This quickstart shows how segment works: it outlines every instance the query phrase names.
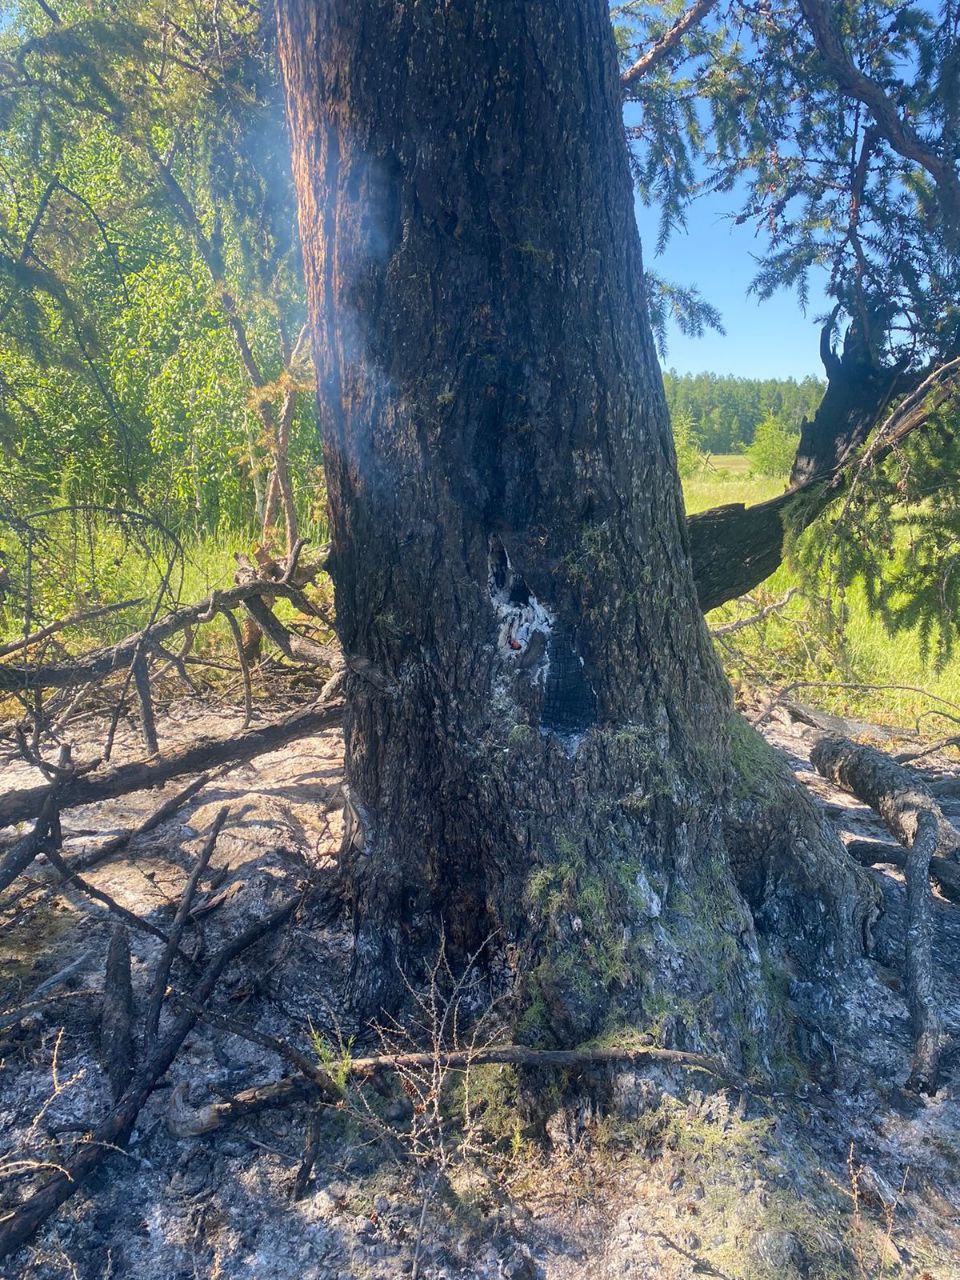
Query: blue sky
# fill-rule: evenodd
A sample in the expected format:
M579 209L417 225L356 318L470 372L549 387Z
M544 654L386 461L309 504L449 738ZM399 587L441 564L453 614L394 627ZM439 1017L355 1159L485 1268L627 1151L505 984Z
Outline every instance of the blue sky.
M736 210L736 200L728 195L703 197L688 210L687 230L675 232L661 258L654 258L658 224L658 212L637 202L637 213L646 264L672 283L697 286L706 299L720 310L727 335L709 332L699 339L686 338L671 326L665 366L681 372L707 371L750 377L825 377L818 355L819 328L814 319L829 309L822 290L822 281L811 276L809 305L804 316L794 292L779 292L764 303L746 293L756 270L755 257L763 248L751 225L735 226L726 214Z

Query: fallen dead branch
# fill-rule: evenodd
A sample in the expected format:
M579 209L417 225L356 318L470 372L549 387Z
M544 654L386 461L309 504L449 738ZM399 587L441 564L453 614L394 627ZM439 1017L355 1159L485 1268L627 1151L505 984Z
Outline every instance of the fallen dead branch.
M0 691L12 693L57 688L68 688L102 679L116 671L131 668L138 655L143 654L170 637L198 623L211 621L216 615L265 596L286 596L302 606L305 598L301 587L282 580L254 578L223 591L215 591L204 601L174 610L145 629L129 636L113 645L75 659L35 666L0 663Z
M144 1044L147 1051L152 1048L158 1034L162 1005L173 960L178 953L180 940L184 931L199 881L207 866L214 850L218 837L229 813L229 808L225 806L219 810L194 868L183 891L164 951L158 964L154 977L145 1021Z
M811 752L811 762L822 775L854 795L879 813L888 828L901 844L907 845L914 839L919 814L929 812L937 827L937 852L945 856L956 855L960 850L960 834L947 819L931 794L916 773L875 748L855 743L841 736L827 735L815 744Z
M197 793L218 773L215 769L202 774L163 803L136 827L111 838L92 850L63 861L71 874L88 870L114 854L123 850L135 837L149 832L161 824ZM66 881L58 872L53 881L42 886L36 882L21 887L0 904L5 911L11 909L23 898L38 888L44 887L47 894L54 892Z
M37 820L33 829L14 844L0 864L0 893L5 889L31 864L46 845L57 822L58 810L56 787L37 788L45 794L38 808L26 816L36 816Z
M77 1191L115 1148L125 1143L143 1106L161 1078L171 1065L198 1017L192 1009L184 1008L176 1017L167 1034L137 1071L121 1096L61 1170L36 1191L0 1224L0 1259L7 1257L27 1241L59 1207ZM224 970L241 953L290 918L302 899L296 896L236 937L212 959L193 993L193 1003L202 1006L209 998Z
M349 1076L371 1077L381 1072L405 1072L411 1069L436 1067L446 1070L470 1070L478 1066L496 1064L513 1065L537 1069L586 1068L607 1065L640 1065L654 1062L710 1074L732 1088L748 1088L747 1082L733 1074L717 1059L695 1053L644 1046L629 1049L607 1048L564 1050L540 1050L511 1045L446 1052L411 1053L354 1058L338 1063L338 1070ZM181 1133L193 1135L213 1131L226 1123L265 1110L312 1098L334 1104L341 1100L344 1092L330 1074L312 1063L283 1042L224 1019L203 1014L204 1020L269 1049L298 1067L301 1074L243 1090L234 1095L186 1113L181 1099L178 1118Z
M933 918L929 877L932 856L942 851L955 853L960 843L960 836L944 817L943 813L914 773L881 752L843 738L826 736L816 743L811 753L811 761L820 774L857 796L880 814L888 828L907 849L905 864L907 922L905 943L907 996L914 1031L915 1047L910 1082L914 1087L932 1093L936 1090L941 1037L940 1018L934 991L932 952Z
M302 737L342 724L343 704L340 700L314 705L282 719L239 734L199 739L157 760L134 762L103 772L67 780L60 784L57 799L60 809L101 802L135 791L151 788L183 774L209 769L226 764L239 764ZM51 790L47 785L0 794L0 827L27 821L41 813Z
M106 605L92 610L72 614L65 618L52 622L33 633L16 641L0 645L0 658L6 657L15 652L30 648L72 626L83 625L112 614L130 609L143 603L142 597Z
M117 925L112 933L107 955L100 1021L99 1045L101 1062L110 1082L114 1102L118 1099L129 1084L134 1068L134 1037L133 1032L134 1010L131 970L131 955L128 935L123 925Z
M168 945L169 937L162 929L123 906L108 893L87 881L76 872L71 870L61 857L58 850L50 844L43 850L48 860L61 875L63 883L71 883L92 899L101 903L110 912L135 930L149 934ZM178 952L184 960L190 963L190 958L183 953Z

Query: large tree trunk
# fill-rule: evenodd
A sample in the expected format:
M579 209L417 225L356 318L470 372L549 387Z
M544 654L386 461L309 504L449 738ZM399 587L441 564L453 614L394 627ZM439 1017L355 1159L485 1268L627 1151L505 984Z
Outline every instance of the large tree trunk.
M519 1036L568 1045L621 1024L644 1028L671 1010L671 1037L697 1049L712 1041L736 1061L770 1034L755 927L728 855L762 919L804 935L809 951L838 966L859 949L869 900L862 877L780 778L781 813L754 849L744 837L743 795L733 813L730 697L697 607L666 405L649 329L622 123L616 59L605 0L478 0L459 6L436 0L280 0L280 27L330 496L337 617L345 652L378 678L349 677L346 746L353 839L348 858L356 921L355 999L369 1013L398 996L402 972L436 951L441 928L455 963L482 946L492 970L516 979Z

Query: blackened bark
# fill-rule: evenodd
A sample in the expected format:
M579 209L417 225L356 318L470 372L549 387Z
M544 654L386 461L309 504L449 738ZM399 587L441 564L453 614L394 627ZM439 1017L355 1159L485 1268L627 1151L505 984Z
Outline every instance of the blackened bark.
M729 870L722 821L729 771L730 698L697 606L663 389L648 327L611 29L604 0L396 4L391 0L280 0L280 29L330 498L338 625L346 654L378 673L378 683L350 676L345 737L353 833L348 865L356 917L355 999L370 1013L397 996L400 970L435 950L441 928L455 962L488 940L487 956L517 979L525 1038L570 1043L624 1019L636 1026L672 997L676 1037L714 1036L736 1057L743 1034L761 1039L767 1017L752 921ZM856 877L835 858L843 922L822 944L838 958L855 947Z
M902 369L885 367L878 361L860 324L854 323L848 328L840 356L831 350L829 325L821 334L821 353L828 378L827 388L813 419L802 424L800 441L790 477L790 487L795 490L816 478L822 478L833 474L867 438L894 396L904 387Z

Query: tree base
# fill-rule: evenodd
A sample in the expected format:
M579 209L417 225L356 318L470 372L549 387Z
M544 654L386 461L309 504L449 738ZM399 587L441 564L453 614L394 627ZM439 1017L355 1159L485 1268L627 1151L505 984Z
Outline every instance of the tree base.
M733 1073L771 1078L791 1053L786 995L795 981L822 990L823 1017L838 1004L832 995L849 964L868 950L880 899L868 875L848 858L830 824L796 783L780 755L738 717L732 717L729 756L722 776L708 758L698 775L671 766L651 733L637 729L591 732L572 757L539 734L509 732L482 758L498 762L477 781L473 801L482 814L470 825L477 854L470 879L436 880L421 913L409 909L417 900L396 890L403 858L390 857L391 875L382 874L384 837L366 814L362 840L355 826L349 862L359 924L353 975L354 1008L370 1018L402 1004L408 987L421 981L442 939L453 972L474 962L484 975L488 1001L509 993L511 1036L517 1043L550 1048L597 1044L651 1043L720 1057ZM389 916L399 898L409 910Z

